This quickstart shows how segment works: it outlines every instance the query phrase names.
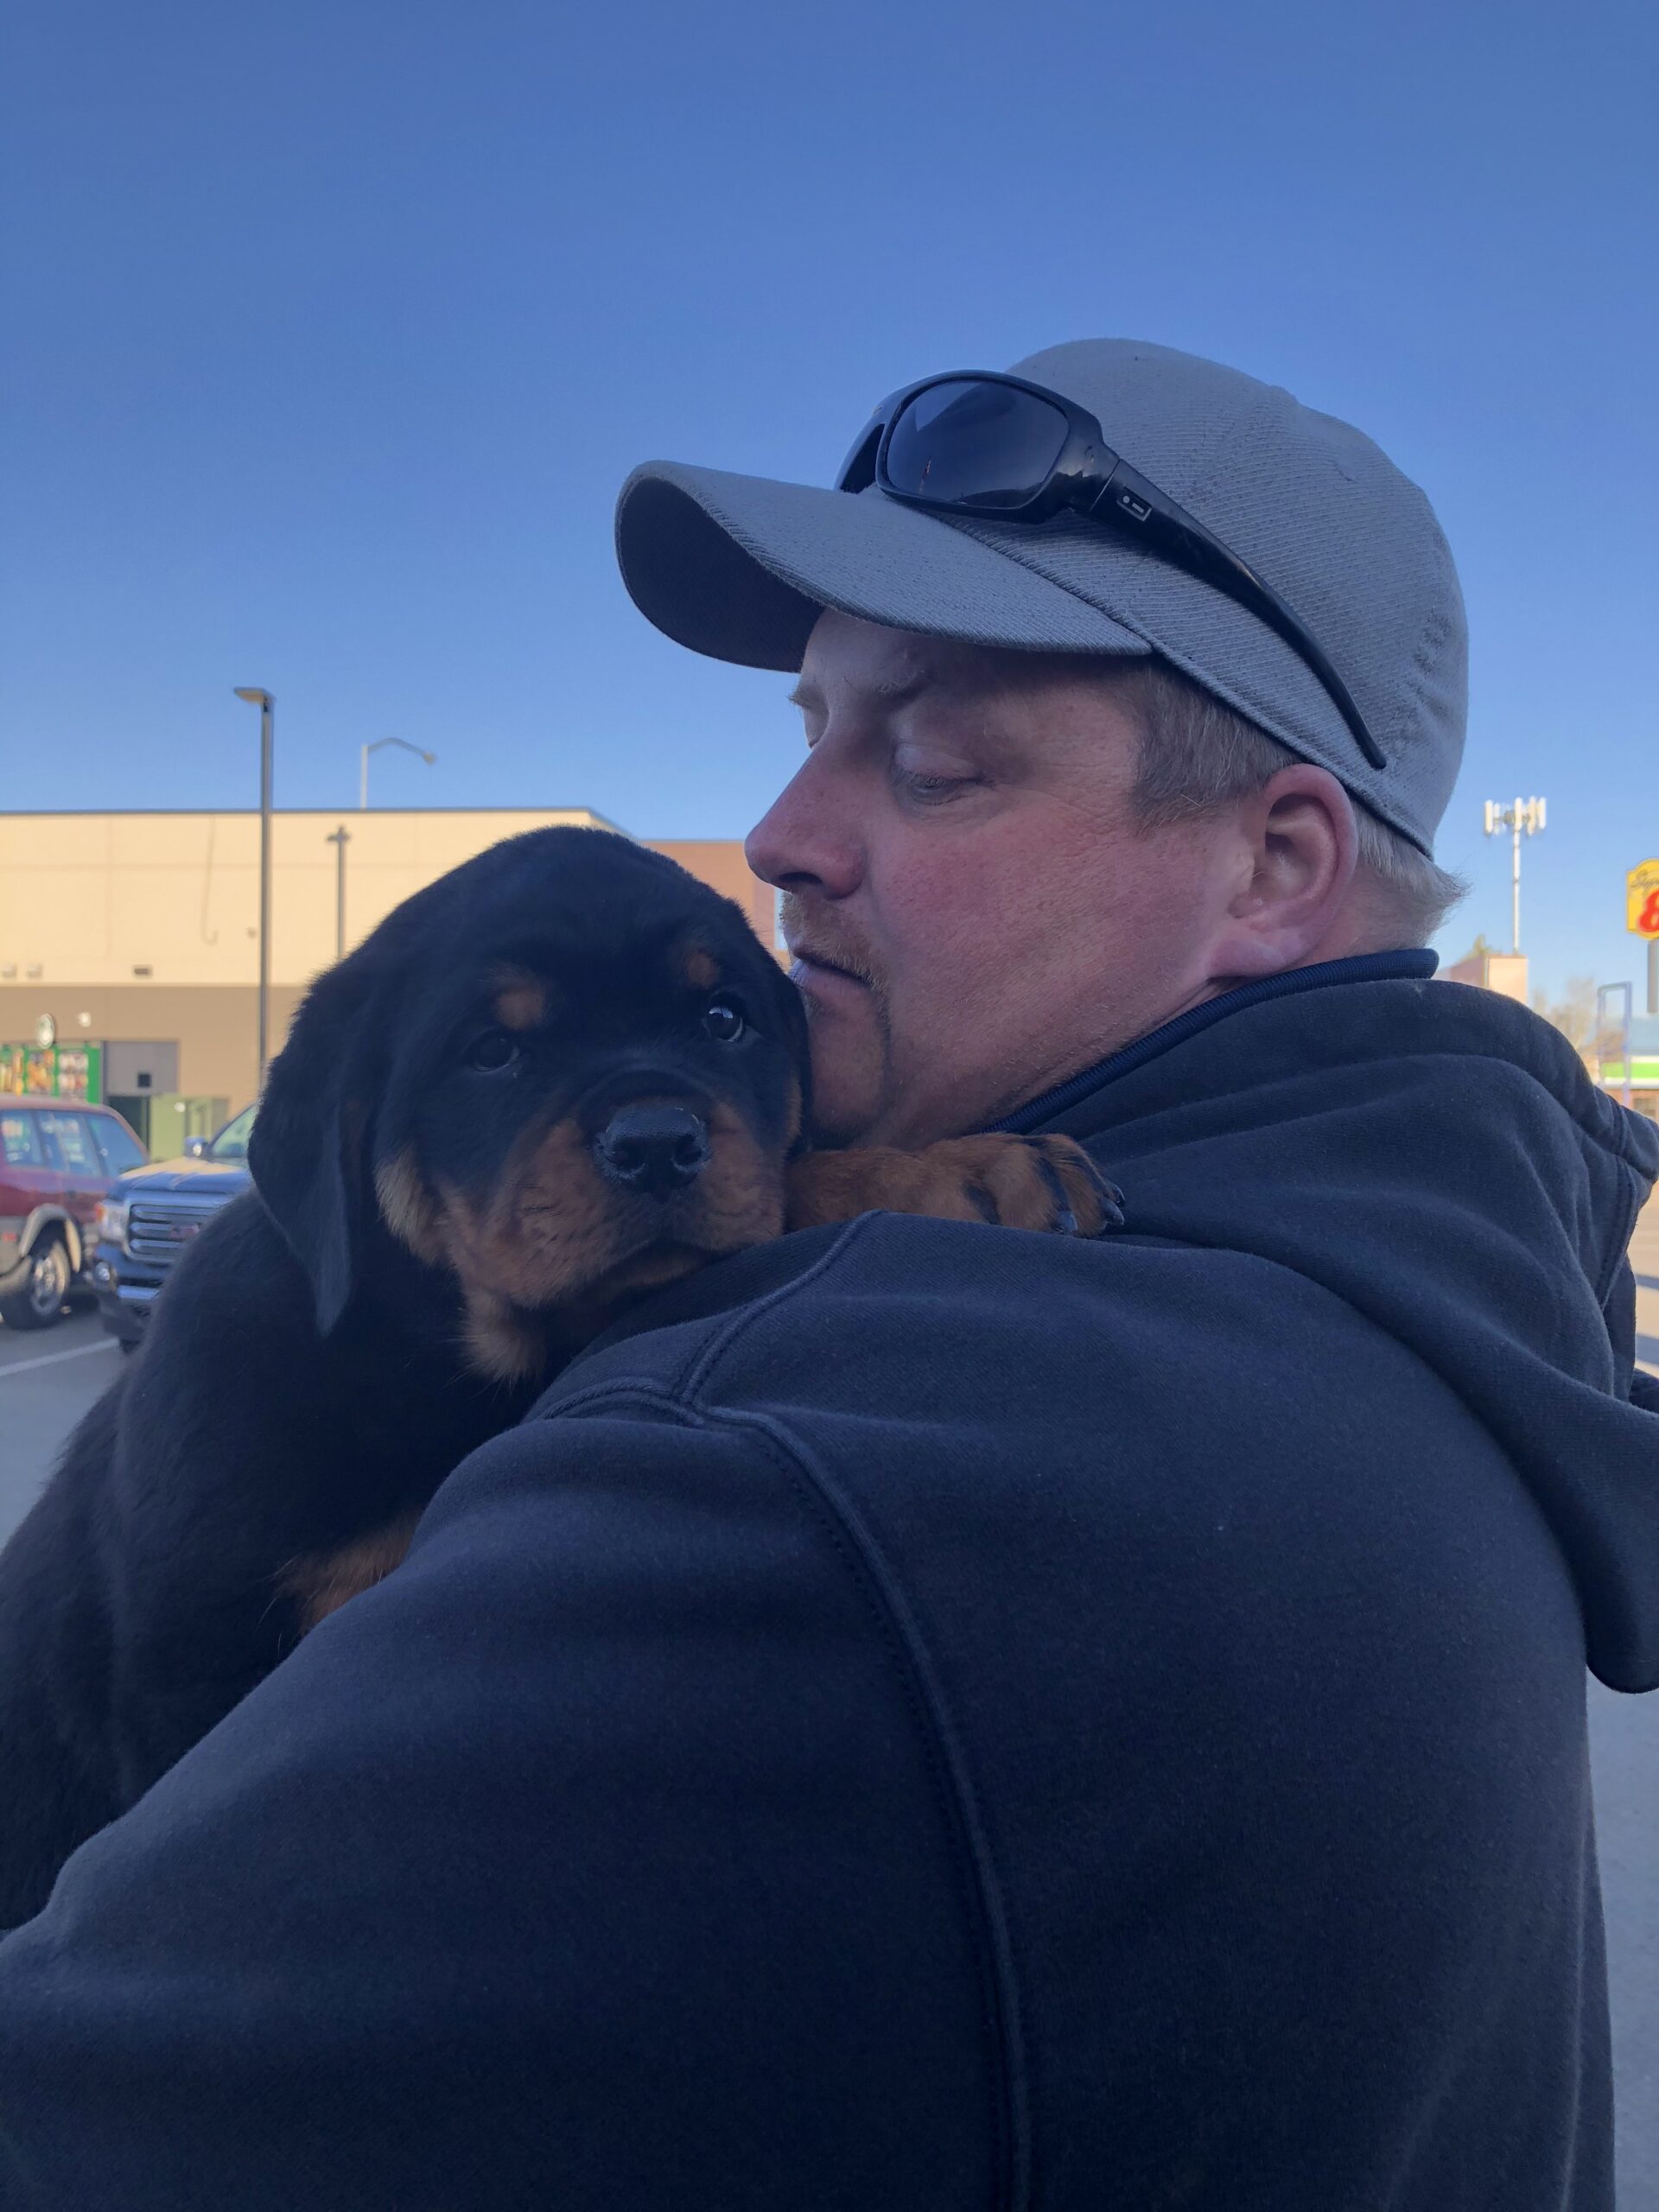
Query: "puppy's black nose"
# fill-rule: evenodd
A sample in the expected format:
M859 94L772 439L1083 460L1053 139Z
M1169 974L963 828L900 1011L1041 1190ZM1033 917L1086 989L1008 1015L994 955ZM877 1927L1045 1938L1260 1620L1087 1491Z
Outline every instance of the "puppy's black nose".
M691 1184L710 1156L708 1133L702 1119L683 1106L644 1104L621 1107L593 1141L601 1170L613 1182L644 1194L664 1198Z

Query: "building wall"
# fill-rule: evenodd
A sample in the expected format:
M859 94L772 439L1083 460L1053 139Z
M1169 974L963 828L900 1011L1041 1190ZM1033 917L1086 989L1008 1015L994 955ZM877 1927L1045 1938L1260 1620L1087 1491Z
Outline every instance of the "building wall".
M219 986L256 981L257 971L259 823L257 812L0 815L0 980ZM286 811L273 816L271 981L298 986L335 957L337 849L327 841L338 828L346 828L346 943L348 950L415 890L502 838L542 826L609 827L588 810L375 810L362 812Z
M41 1012L54 1014L60 1042L177 1042L178 1086L186 1094L228 1097L232 1112L255 1095L257 1050L257 986L25 985L0 982L0 1039L28 1042ZM272 986L270 1016L272 1038L280 1042L303 994L302 986Z
M775 950L780 950L775 925L776 893L773 887L755 877L747 866L741 842L735 841L693 840L654 842L652 849L669 857L741 907L763 944Z
M1526 954L1476 953L1440 970L1440 978L1485 988L1528 1005L1529 1001L1529 957Z
M259 818L253 813L0 814L0 1041L29 1041L41 1013L54 1016L60 1041L178 1042L180 1090L245 1103L256 1090ZM502 838L547 825L610 826L587 810L396 810L281 811L273 817L271 1038L280 1041L310 978L335 957L336 849L326 841L336 827L346 827L347 950L413 891ZM773 892L750 874L737 841L677 841L656 847L742 907L765 944L773 944Z

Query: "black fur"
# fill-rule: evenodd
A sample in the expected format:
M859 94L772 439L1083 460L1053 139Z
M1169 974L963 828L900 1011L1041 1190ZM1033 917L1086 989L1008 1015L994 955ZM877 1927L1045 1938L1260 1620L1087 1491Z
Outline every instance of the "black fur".
M39 1910L65 1856L132 1802L276 1665L302 1630L283 1570L420 1508L469 1450L519 1418L550 1373L503 1383L474 1371L463 1345L462 1293L450 1273L414 1257L386 1229L374 1197L374 1167L410 1149L456 1187L486 1198L513 1147L603 1090L663 1090L725 1101L782 1160L791 1085L805 1085L806 1037L798 998L739 912L671 863L601 832L550 830L498 846L412 898L310 992L271 1073L251 1150L257 1191L228 1205L187 1250L154 1312L145 1346L74 1433L57 1472L0 1558L0 1927ZM506 1083L476 1077L456 1055L492 973L515 963L556 979L563 1008L552 1040ZM667 953L693 927L738 981L753 1033L739 1053L713 1047L676 996Z

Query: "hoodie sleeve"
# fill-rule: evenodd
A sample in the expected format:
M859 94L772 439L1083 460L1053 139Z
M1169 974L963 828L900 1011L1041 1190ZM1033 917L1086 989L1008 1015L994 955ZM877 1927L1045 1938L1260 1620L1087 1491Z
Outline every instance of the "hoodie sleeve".
M0 1944L0 2201L96 2212L181 2212L181 2209L559 2207L961 2205L992 2196L997 2075L980 1955L947 1797L879 1607L772 1445L635 1394L499 1439L452 1477L400 1572L333 1618L136 1807L71 1859L44 1914Z

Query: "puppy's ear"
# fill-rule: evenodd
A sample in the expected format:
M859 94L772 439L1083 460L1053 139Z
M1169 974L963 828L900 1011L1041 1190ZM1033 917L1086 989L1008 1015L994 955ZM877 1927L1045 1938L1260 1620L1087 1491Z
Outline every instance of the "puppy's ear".
M368 1166L379 1052L370 1007L375 969L359 955L318 979L303 1001L282 1051L272 1064L249 1143L249 1166L258 1193L307 1272L319 1334L326 1337L336 1327L350 1300L363 1255L370 1205Z

